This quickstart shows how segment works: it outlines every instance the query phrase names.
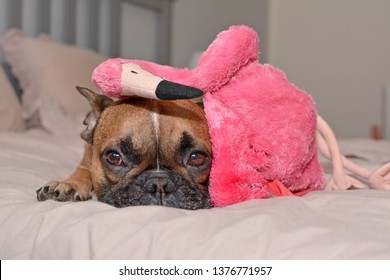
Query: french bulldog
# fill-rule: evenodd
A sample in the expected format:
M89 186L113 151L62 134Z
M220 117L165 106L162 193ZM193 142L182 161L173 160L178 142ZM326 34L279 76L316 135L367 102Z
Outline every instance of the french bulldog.
M207 123L202 108L190 100L177 100L165 101L153 99L133 98L115 101L107 97L96 93L86 88L77 87L78 91L89 101L91 108L84 122L86 129L81 134L81 138L86 141L82 160L76 170L64 181L52 181L37 190L37 198L39 202L49 199L60 201L82 201L90 199L94 191L98 200L117 207L121 207L141 205L159 205L192 210L211 207L208 187L212 149Z

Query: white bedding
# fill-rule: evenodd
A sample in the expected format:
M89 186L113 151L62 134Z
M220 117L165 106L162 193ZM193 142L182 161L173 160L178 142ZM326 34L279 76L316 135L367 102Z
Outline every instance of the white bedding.
M312 192L302 197L287 197L248 201L227 207L193 211L153 206L141 206L118 209L94 200L83 202L37 202L35 190L50 180L65 178L77 165L82 156L83 142L77 135L64 137L52 136L39 129L22 132L0 132L0 259L390 259L390 191L367 190L331 191ZM341 141L342 150L359 157L359 161L373 167L390 159L390 143L367 140Z

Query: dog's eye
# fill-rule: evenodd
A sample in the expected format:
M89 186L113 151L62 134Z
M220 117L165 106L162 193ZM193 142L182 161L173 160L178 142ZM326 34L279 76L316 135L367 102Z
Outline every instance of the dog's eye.
M187 164L191 166L198 167L202 166L203 165L207 162L208 158L207 155L204 154L200 152L193 152L188 159Z
M106 154L106 158L107 162L111 164L112 165L119 166L124 164L124 163L121 156L118 152L114 151L111 151Z

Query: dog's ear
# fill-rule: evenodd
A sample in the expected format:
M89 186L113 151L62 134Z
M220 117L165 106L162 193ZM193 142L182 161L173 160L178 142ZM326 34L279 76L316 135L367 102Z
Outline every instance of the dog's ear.
M87 143L91 144L92 142L94 130L97 122L102 112L114 102L113 100L103 95L100 95L87 88L77 86L76 88L80 94L82 94L89 102L91 107L91 111L87 115L83 123L83 124L87 126L85 130L80 134L81 138L85 140Z

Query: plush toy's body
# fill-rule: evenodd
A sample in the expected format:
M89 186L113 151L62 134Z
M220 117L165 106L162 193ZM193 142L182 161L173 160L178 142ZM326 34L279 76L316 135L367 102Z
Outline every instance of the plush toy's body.
M202 55L196 68L192 70L176 68L139 60L113 59L106 61L96 68L93 74L93 80L103 93L109 96L120 98L136 95L151 98L170 99L175 98L190 98L200 95L195 89L200 89L205 93L204 104L213 146L213 163L210 176L210 185L209 189L212 200L216 206L223 206L255 198L266 198L276 195L299 195L311 190L325 189L325 182L318 158L316 137L319 142L321 151L335 162L335 178L331 181L330 188L346 188L357 181L345 175L342 170L346 162L353 170L355 166L340 155L332 133L327 130L326 124L317 115L315 105L311 97L288 81L284 73L273 66L260 64L257 59L258 53L258 36L254 30L246 26L235 26L221 33ZM359 169L357 173L365 178L369 171ZM161 90L160 82L165 79L171 81Z
M244 68L224 87L213 94L206 93L204 104L213 145L213 153L214 163L211 173L211 181L210 194L217 205L225 205L254 198L265 198L275 195L268 186L277 180L293 193L309 190L319 190L325 187L323 175L317 156L317 146L315 142L316 120L316 110L311 97L288 82L284 74L270 65L261 65L256 62L252 62Z

